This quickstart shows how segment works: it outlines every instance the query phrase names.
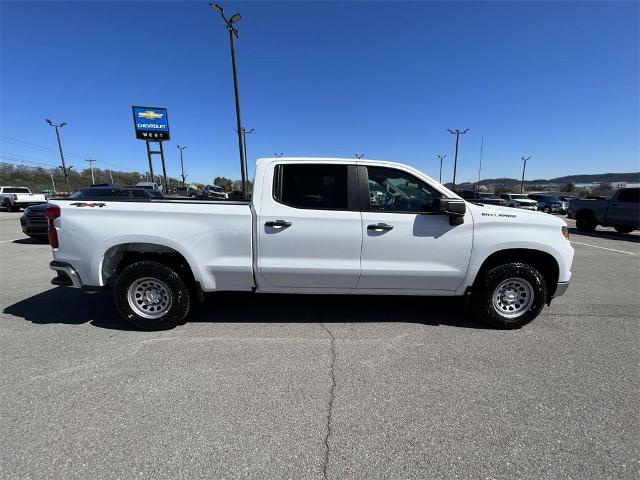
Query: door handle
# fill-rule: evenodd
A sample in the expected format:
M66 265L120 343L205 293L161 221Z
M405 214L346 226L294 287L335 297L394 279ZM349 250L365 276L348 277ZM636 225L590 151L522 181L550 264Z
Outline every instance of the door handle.
M378 232L389 231L393 229L393 227L394 226L383 223L380 223L376 224L371 224L367 226L367 230L372 230Z
M269 221L265 223L265 226L268 227L279 229L283 229L291 226L291 222L286 221L282 220L277 220L275 221Z

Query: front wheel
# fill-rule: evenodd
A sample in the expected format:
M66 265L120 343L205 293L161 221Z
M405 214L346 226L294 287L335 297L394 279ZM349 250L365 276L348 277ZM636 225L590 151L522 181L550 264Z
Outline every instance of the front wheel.
M620 233L629 233L631 232L636 229L634 227L624 226L614 226L615 230Z
M513 329L518 328L530 322L538 316L544 306L547 296L547 286L544 278L538 270L527 264L521 263L510 263L492 268L476 281L472 295L471 302L472 310L481 321L498 328L507 329Z
M171 329L182 323L189 313L193 302L187 285L176 271L167 265L152 261L141 261L128 266L119 276L115 286L114 297L117 309L122 316L135 327L145 330L162 330Z

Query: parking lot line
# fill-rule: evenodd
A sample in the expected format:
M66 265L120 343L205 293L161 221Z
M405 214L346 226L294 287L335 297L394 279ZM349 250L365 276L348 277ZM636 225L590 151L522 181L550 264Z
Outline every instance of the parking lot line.
M621 253L633 255L636 255L636 253L625 251L599 246L583 243L571 241L571 243L577 244L579 245L590 246L590 247L602 249L616 252Z

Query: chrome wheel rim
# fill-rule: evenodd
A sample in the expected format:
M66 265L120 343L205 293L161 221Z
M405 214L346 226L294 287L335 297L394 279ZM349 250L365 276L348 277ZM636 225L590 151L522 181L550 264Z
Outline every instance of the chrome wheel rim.
M136 314L142 317L150 319L156 319L165 315L172 305L172 296L169 287L163 282L155 278L149 277L143 277L133 282L129 287L127 296L129 305Z
M526 280L518 277L505 280L498 285L493 294L493 306L496 312L502 316L508 318L516 318L526 313L530 308L533 303L534 297L534 291L532 285Z

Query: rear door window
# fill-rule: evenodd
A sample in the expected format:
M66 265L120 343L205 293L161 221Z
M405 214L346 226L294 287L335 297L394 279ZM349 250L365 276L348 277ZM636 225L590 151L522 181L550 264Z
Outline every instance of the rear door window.
M276 201L292 207L306 209L348 210L348 165L316 164L283 164L277 166L274 182L274 197Z
M636 203L640 202L640 189L634 188L624 190L619 194L618 199L621 202L631 202Z

